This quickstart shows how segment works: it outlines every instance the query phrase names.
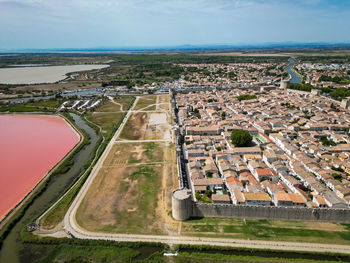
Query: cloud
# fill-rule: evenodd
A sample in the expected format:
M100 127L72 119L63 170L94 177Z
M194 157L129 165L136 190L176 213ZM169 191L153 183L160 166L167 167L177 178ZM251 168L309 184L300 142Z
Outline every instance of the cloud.
M292 1L280 0L0 0L0 48L13 47L55 47L120 46L167 45L190 44L271 42L288 41L310 42L327 41L346 41L349 35L349 24L347 20L350 15L350 1L312 0L296 0Z

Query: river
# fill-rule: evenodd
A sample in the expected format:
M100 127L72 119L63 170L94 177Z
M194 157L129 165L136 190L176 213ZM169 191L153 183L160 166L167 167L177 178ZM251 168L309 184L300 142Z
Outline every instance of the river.
M293 57L292 56L289 60L290 64L284 69L290 74L291 78L289 82L292 83L294 83L301 84L301 80L299 76L292 70L292 68L295 64L295 61Z
M68 187L80 173L84 165L91 157L93 149L97 142L99 137L91 127L89 127L81 117L75 114L71 114L75 122L75 125L89 134L91 143L87 145L78 153L74 156L74 163L67 173L63 174L59 174L51 177L47 188L39 197L37 197L27 210L22 218L14 227L4 241L0 254L0 262L5 263L30 262L34 262L46 252L45 246L31 245L25 245L21 243L20 233L23 227L31 223L35 216L38 216L54 202Z

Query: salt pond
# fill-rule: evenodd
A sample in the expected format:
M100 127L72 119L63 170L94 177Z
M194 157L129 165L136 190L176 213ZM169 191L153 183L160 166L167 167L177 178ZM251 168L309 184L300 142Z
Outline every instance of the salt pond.
M79 137L75 130L62 118L57 116L22 114L6 114L0 116L0 194L1 198L0 203L0 219L16 205L20 200L24 198L39 181L44 177L46 173L60 161L79 141Z

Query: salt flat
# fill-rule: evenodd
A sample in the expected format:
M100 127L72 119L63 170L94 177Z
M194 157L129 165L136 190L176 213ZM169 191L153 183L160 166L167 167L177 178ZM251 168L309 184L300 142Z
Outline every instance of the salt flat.
M105 68L110 66L108 65L95 64L97 65L75 65L53 66L29 67L1 68L0 69L0 83L5 84L29 84L50 83L54 83L64 79L67 77L66 73L85 71Z

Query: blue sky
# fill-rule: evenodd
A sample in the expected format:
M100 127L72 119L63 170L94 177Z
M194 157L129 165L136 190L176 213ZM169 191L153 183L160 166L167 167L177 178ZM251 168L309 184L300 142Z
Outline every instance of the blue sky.
M170 46L188 44L196 45L213 44L251 44L273 42L350 42L350 0L0 0L0 49L51 48L81 48L104 47L149 46Z

